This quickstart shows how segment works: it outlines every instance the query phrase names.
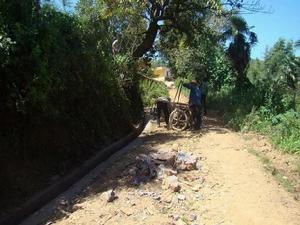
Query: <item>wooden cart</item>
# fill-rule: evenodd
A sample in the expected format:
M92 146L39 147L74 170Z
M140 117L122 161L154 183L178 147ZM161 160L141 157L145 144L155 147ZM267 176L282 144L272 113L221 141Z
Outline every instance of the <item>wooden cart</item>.
M171 129L175 130L182 131L190 127L191 121L191 112L190 112L188 104L183 103L179 103L179 101L182 89L182 81L179 85L174 98L174 101L171 103L172 111L169 118L169 125Z

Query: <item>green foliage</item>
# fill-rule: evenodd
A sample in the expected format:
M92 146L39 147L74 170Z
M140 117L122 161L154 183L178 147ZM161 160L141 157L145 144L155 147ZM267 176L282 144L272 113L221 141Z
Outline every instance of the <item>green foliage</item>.
M234 80L234 71L226 57L223 49L213 40L216 38L216 34L209 30L204 34L195 35L194 43L188 43L185 38L180 39L178 46L173 47L169 49L164 47L163 52L164 56L168 58L169 64L175 77L179 77L191 79L192 78L196 78L200 80L206 77L210 80L211 87L215 90L219 90L221 86L227 84L231 84Z
M145 79L140 82L140 87L142 95L143 102L145 106L152 106L155 104L155 100L159 97L165 96L167 97L169 96L167 87L164 83Z
M243 129L246 130L254 130L264 134L270 136L273 143L281 149L288 152L300 154L300 116L299 112L296 112L292 110L287 111L283 114L271 115L267 109L262 106L260 109L249 114L244 122Z
M178 89L180 83L187 83L191 81L191 78L186 78L178 77L175 81L175 85ZM181 90L183 95L188 97L190 92L190 90L188 88L182 87L182 90ZM177 99L174 100L177 101Z
M36 190L31 184L26 185L28 180L35 184L46 180L52 174L63 174L79 163L88 158L96 151L125 135L132 130L132 122L140 119L142 107L136 76L135 63L130 59L120 56L112 57L111 52L111 35L107 22L93 13L82 15L75 14L71 15L60 11L47 4L42 7L37 15L33 10L32 1L8 1L0 5L0 58L1 62L0 73L0 126L0 167L0 191L7 193L8 204L2 201L0 206L14 203L10 200L11 194L19 200ZM13 172L23 167L28 169L18 175ZM29 2L30 8L25 4Z
M232 39L227 50L227 54L232 63L232 64L235 69L237 73L236 86L241 88L245 86L249 86L249 82L246 76L246 71L248 67L250 61L251 47L257 43L257 37L255 33L250 31L246 21L242 17L236 16L232 16L228 25L228 27L224 33L224 37L228 39L228 38Z
M250 63L250 67L247 74L253 86L242 91L230 85L225 85L217 92L210 96L211 104L216 105L222 108L225 122L235 129L252 130L268 135L276 146L285 151L300 154L300 147L299 143L300 137L300 122L297 102L299 93L297 81L299 76L299 72L300 64L298 64L298 59L294 54L293 44L284 40L279 40L271 49L267 50L266 55L264 60L254 60Z
M294 51L292 42L287 42L284 40L280 39L272 48L266 51L265 59L263 61L257 60L252 61L248 73L249 80L250 79L260 93L261 101L262 101L260 105L264 105L269 109L273 111L274 114L284 112L292 108L296 109L296 104L297 82L299 75L300 75L299 70L300 67L299 60L294 54Z

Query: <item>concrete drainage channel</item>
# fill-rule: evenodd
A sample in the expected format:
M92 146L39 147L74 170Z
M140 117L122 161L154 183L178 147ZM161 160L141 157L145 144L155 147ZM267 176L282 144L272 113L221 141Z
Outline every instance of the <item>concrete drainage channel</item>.
M28 201L14 212L10 215L0 219L0 225L13 225L21 223L21 224L32 225L41 223L41 221L32 221L36 214L40 214L40 219L45 218L42 214L46 214L55 208L55 206L58 202L62 200L60 196L65 195L62 193L72 187L68 195L62 198L70 198L81 190L83 186L87 185L96 175L96 171L98 171L105 167L105 160L112 156L116 153L117 155L119 150L126 151L127 148L124 146L137 144L134 140L141 134L145 127L146 123L146 119L142 120L133 132L99 152L92 158L83 163L80 167L76 169L70 174L48 188L42 191L34 196Z

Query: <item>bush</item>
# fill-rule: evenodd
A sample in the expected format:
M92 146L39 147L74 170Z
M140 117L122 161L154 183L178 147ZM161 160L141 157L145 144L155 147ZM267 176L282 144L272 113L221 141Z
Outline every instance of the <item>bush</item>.
M152 106L155 104L155 100L159 97L164 96L169 96L167 87L164 83L156 81L150 80L145 80L147 79L140 81L140 87L142 95L143 102L145 106Z
M0 45L5 51L1 49L0 106L0 191L1 199L0 208L14 204L14 200L21 201L49 182L49 177L56 175L63 175L75 166L91 156L96 151L129 133L132 129L132 122L140 118L142 109L135 73L130 75L129 81L123 82L118 75L119 64L111 54L111 44L108 40L109 30L105 22L98 18L83 19L78 16L60 12L48 5L44 5L38 16L33 12L31 3L27 8L18 8L23 12L13 17L13 13L8 13L2 8L6 3L0 6Z
M290 101L290 95L285 95L274 97L277 93L269 94L266 91L264 96L260 88L250 88L242 93L237 91L234 87L224 85L218 92L210 93L209 100L210 107L216 107L223 116L225 123L236 130L245 130L243 131L253 130L262 134L269 136L274 144L284 151L300 154L300 114L292 109L290 104L285 103ZM276 98L280 99L278 105L274 103Z
M260 133L270 136L273 143L281 149L287 152L295 153L300 154L300 113L290 110L282 114L275 115L271 115L266 108L262 107L259 110L255 111L248 115L244 123L243 128L245 130L254 130Z

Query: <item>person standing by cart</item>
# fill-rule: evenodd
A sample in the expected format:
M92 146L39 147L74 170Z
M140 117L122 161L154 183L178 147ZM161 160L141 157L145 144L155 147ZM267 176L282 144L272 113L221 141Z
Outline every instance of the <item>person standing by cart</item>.
M170 107L170 99L169 97L161 96L163 97L159 97L156 99L157 115L157 126L160 127L160 122L161 112L163 112L166 124L168 129L169 129L169 125Z
M195 80L193 80L189 83L183 83L182 85L187 88L190 89L189 102L189 106L191 113L191 129L194 130L199 130L201 127L202 120L201 111L202 96L200 84Z

